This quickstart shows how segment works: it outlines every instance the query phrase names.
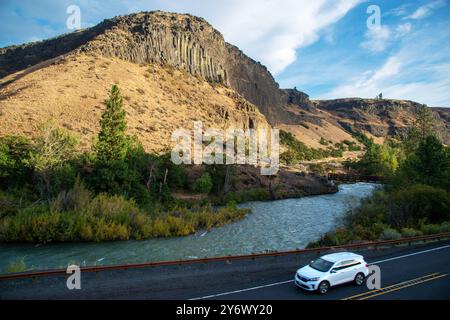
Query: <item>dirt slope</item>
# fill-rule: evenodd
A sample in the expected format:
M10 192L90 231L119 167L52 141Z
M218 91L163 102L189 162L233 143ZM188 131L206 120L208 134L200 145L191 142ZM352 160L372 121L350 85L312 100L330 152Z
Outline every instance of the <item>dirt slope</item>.
M157 152L167 149L170 145L170 138L173 131L179 128L191 129L194 121L203 121L205 125L224 129L229 127L248 128L250 124L264 127L268 124L256 107L248 102L231 89L218 84L212 84L199 77L195 77L184 71L177 70L170 66L150 65L141 65L114 58L108 58L92 55L74 54L39 68L32 68L29 72L25 71L19 78L17 73L3 78L0 83L8 83L0 89L0 135L24 135L31 136L35 134L40 123L53 119L78 135L84 148L88 147L98 131L100 115L105 108L105 101L113 84L117 84L123 93L125 107L128 117L129 133L137 135L147 150Z

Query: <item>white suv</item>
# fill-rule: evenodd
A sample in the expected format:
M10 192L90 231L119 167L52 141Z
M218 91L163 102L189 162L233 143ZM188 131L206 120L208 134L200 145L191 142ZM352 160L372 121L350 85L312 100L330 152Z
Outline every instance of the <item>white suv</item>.
M369 269L367 264L362 256L351 253L343 252L345 253L339 253L326 255L306 266L298 270L295 276L295 284L302 289L309 291L317 291L321 294L326 294L331 287L342 284L352 282L359 286L363 285L367 276L369 275Z

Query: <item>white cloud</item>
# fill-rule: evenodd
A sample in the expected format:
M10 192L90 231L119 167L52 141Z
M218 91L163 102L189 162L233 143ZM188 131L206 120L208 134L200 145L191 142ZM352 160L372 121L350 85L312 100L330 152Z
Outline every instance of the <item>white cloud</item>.
M403 37L409 33L412 29L413 25L410 23L398 24L393 30L387 25L382 25L381 27L370 29L366 32L364 37L365 39L360 45L362 48L367 50L372 53L377 53L384 52L394 41L399 39Z
M296 50L314 43L320 38L320 32L334 24L343 17L362 0L287 0L283 1L269 0L228 0L227 2L215 1L213 6L206 4L212 2L204 0L200 1L185 1L177 5L177 11L186 11L203 16L224 34L225 39L229 42L238 46L248 55L266 65L270 71L276 75L283 71L288 66L296 60Z
M385 25L383 25L377 28L373 28L368 30L365 35L365 40L361 43L361 47L373 53L377 53L382 52L387 48L391 39L391 31L389 27Z
M398 37L402 37L409 33L412 29L412 24L410 23L403 23L405 24L401 24L396 27L396 36Z
M352 97L359 96L369 98L374 97L384 89L383 84L389 82L389 80L400 73L402 66L401 59L396 56L392 56L377 70L370 70L359 76L353 79L348 83L338 86L326 95L327 98L336 97Z
M400 6L390 10L383 15L386 16L393 16L397 17L406 15L408 11L407 10L410 5L411 4L404 4Z
M429 3L420 7L413 13L405 18L406 19L412 19L417 20L425 18L429 16L433 11L442 7L446 5L446 2L443 0L437 0Z
M353 97L372 98L381 92L387 98L413 100L436 107L450 107L450 62L448 54L450 47L448 40L450 34L448 30L438 33L433 37L428 36L431 29L411 33L403 42L400 50L386 59L379 68L365 71L336 86L329 92L319 98L330 99L346 97Z

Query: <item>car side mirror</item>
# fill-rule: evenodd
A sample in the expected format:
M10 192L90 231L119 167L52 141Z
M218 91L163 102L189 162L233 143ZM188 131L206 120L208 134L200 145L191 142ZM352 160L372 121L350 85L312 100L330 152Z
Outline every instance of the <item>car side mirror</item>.
M330 273L332 274L336 274L337 272L337 270L336 269L332 269Z

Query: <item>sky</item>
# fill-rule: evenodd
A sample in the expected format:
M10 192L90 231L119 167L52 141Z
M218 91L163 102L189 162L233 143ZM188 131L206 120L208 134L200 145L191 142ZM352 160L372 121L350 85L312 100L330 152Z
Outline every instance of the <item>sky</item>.
M257 0L138 0L134 1L112 0L107 1L93 0L0 0L0 47L41 40L73 31L67 28L68 6L75 5L81 9L81 28L92 27L106 18L142 11L160 10L191 14L203 17L224 35L226 41L236 45L252 58L266 65L283 88L296 88L309 94L312 99L329 99L349 97L373 98L382 92L385 98L414 100L435 107L450 107L450 0Z

